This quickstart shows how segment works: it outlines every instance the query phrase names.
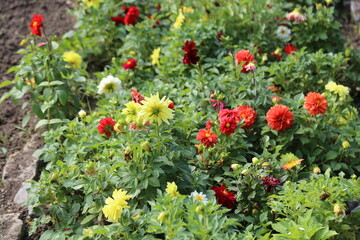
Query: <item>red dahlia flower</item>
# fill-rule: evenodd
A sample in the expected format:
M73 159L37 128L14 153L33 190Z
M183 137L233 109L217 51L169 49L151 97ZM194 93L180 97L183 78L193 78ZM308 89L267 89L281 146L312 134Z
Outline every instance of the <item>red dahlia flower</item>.
M266 115L266 119L270 128L271 128L278 131L284 131L292 126L293 122L294 119L293 114L288 107L280 104L274 106L270 108Z
M295 52L299 49L295 48L296 47L292 44L289 44L284 47L284 51L289 55L293 55L293 52Z
M127 25L135 25L139 17L139 11L137 7L133 6L129 8L124 19L124 24Z
M267 187L266 190L268 192L270 192L272 188L276 188L276 185L281 185L281 183L280 183L278 178L274 178L274 176L272 175L270 176L268 176L260 180L264 181L263 182L262 185Z
M239 115L238 114L236 110L222 109L219 112L218 117L219 115L219 119L221 122L221 119L229 117L234 118L235 118Z
M220 42L221 42L221 37L223 36L223 32L224 31L220 30L217 35L217 41Z
M127 61L123 64L123 68L126 70L135 68L136 66L137 61L134 59L128 59L128 61Z
M168 106L168 108L173 109L174 109L175 105L174 106L174 102L170 102Z
M114 125L117 123L111 118L105 118L103 119L102 119L98 122L100 123L97 128L100 133L101 134L105 134L109 138L114 130Z
M307 94L305 98L304 108L307 109L308 113L315 116L319 114L325 114L325 113L327 110L327 106L328 102L326 101L324 96L322 94L314 92L311 92Z
M225 134L228 135L233 134L237 127L237 123L235 119L236 118L227 117L220 119L220 131Z
M246 67L250 62L255 63L256 63L256 61L254 55L251 54L249 50L247 50L241 49L235 56L235 57L237 60L238 65L242 64L242 68L241 72L247 73L250 72L251 69L254 69L252 68L246 68Z
M137 7L133 6L128 8L129 7L124 6L124 7L119 8L123 10L124 10L125 14L126 14L125 17L124 17L120 15L115 17L111 17L111 20L116 23L115 24L117 27L119 24L128 25L135 25L139 17L139 11Z
M42 16L43 15L33 15L33 19L31 20L31 24L29 25L31 29L31 34L34 35L42 36L42 34L40 28L43 27L42 21L43 23L44 19Z
M197 135L196 140L198 140L204 145L207 147L213 147L218 140L218 136L210 131L211 130L201 129Z
M210 120L208 120L206 124L206 129L210 130L212 126L212 121Z
M132 98L132 100L136 103L140 103L138 104L144 105L140 102L143 101L145 99L144 96L139 93L135 87L133 87L132 90L131 94Z
M185 53L183 59L183 63L185 64L192 65L190 64L195 64L201 59L197 56L198 50L196 49L194 49L196 45L197 44L193 41L191 41L191 42L187 40L185 43L183 48L181 49L185 50Z
M244 125L241 127L244 129L246 129L252 126L254 123L257 116L257 114L254 110L254 109L249 106L245 105L241 106L240 106L233 110L235 110L236 111L238 120L239 121L243 120Z
M215 191L215 197L217 198L218 202L218 204L223 204L227 206L228 208L232 208L234 204L236 201L234 192L230 192L225 189L227 188L225 184L223 184L219 187L216 187L214 186L210 188L214 191Z

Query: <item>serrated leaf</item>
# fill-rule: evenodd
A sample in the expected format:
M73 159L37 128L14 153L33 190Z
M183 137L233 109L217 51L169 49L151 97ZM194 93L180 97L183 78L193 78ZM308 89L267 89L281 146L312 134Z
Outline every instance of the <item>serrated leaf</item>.
M82 220L80 224L83 225L87 223L96 217L98 216L96 215L89 215L87 216Z

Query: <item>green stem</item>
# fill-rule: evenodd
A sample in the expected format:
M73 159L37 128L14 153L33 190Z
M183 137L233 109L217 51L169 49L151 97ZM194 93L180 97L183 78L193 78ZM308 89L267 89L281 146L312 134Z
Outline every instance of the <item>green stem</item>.
M207 239L207 218L206 209L204 212L204 221L202 239L205 240Z

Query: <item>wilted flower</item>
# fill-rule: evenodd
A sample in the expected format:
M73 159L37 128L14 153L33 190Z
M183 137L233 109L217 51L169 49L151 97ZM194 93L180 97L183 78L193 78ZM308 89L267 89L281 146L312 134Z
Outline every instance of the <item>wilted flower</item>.
M73 51L66 51L68 52L64 52L62 57L64 61L68 62L69 63L75 68L80 68L81 66L82 61L82 57L77 53Z
M134 103L140 103L138 104L142 105L141 101L143 101L145 99L143 95L140 94L134 86L132 89L131 95L132 99L132 101L136 102Z
M102 210L106 218L110 221L114 222L118 221L123 209L125 208L129 208L128 204L126 201L132 197L131 195L127 195L127 191L122 191L121 189L119 190L115 190L112 195L112 197L113 198L109 197L105 200L106 204L103 208Z
M285 42L289 40L290 40L290 38L291 30L288 28L284 26L279 26L277 30L276 29L276 34L279 39Z
M333 211L334 212L336 216L343 215L345 215L345 210L344 206L338 203L337 202L334 206Z
M282 99L282 97L276 96L275 96L271 98L273 103L276 104L278 104Z
M281 183L280 183L278 178L274 178L274 176L272 175L270 176L266 176L265 178L261 179L263 181L262 185L267 187L266 190L268 192L270 192L272 188L276 188L277 185L281 185Z
M291 153L289 153L281 155L281 161L286 164L280 167L284 169L285 170L289 170L296 166L300 164L304 159L298 159L295 155Z
M110 75L107 77L102 79L99 85L98 86L98 92L99 94L106 93L111 93L116 91L119 90L121 82L119 79Z
M286 15L286 19L290 21L303 22L304 22L308 19L303 15L296 9Z
M48 43L44 42L41 42L36 45L39 47L41 47L46 45Z

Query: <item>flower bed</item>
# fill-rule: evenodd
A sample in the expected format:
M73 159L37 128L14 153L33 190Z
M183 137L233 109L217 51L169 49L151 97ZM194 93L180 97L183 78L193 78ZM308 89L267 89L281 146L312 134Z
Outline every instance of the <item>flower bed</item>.
M292 1L282 4L278 0L236 1L129 1L125 3L117 1L79 1L73 13L77 18L76 30L66 33L60 41L45 33L46 19L36 14L30 24L31 34L24 40L25 48L18 52L25 54L19 65L8 70L16 73L11 92L3 97L21 98L26 92L30 92L33 112L41 119L35 128L46 127L44 138L45 146L34 154L47 163L38 182L33 180L27 203L39 217L31 220L30 235L42 224L48 227L40 239L317 239L355 239L359 232L358 213L360 192L358 177L360 170L359 152L360 128L358 112L351 104L350 88L356 84L358 74L351 64L359 59L356 51L345 47L340 37L339 24L334 17L335 10L333 2Z

